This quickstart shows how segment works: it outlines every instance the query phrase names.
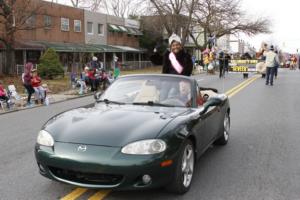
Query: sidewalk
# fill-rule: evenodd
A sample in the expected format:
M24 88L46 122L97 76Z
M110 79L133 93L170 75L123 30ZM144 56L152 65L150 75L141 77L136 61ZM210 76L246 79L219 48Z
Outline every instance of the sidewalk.
M83 95L79 95L78 92L78 90L69 90L61 93L54 94L50 94L48 95L50 104L49 105L64 101L72 99L84 97L93 95L93 93L91 92L89 92ZM15 105L10 109L9 110L5 108L5 110L3 110L0 106L0 115L12 112L14 112L22 110L34 108L44 106L46 105L38 104L37 105L33 104L32 106L25 106L26 102L26 95L20 95L24 98L25 96L25 99L17 101L15 101Z

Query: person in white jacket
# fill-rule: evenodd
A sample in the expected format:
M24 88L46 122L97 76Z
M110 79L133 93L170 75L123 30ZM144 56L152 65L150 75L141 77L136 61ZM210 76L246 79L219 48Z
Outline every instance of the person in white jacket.
M273 86L273 80L275 67L276 63L279 63L279 59L277 55L274 51L274 48L271 44L270 50L264 54L266 57L265 66L266 64L266 85L268 85L270 83L271 86Z

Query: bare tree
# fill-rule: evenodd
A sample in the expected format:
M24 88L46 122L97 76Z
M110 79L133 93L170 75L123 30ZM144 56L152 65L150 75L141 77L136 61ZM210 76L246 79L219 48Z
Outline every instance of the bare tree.
M103 0L95 0L91 3L90 4L90 10L94 12L98 11L100 6L103 4Z
M14 72L15 56L14 49L15 37L18 32L24 30L32 30L37 28L36 23L35 17L39 12L42 8L42 4L36 1L32 0L0 0L0 41L4 44L5 48L6 58L7 63L4 67L3 72L7 74Z
M260 33L270 33L270 21L266 18L261 17L256 19L251 19L247 18L245 12L241 10L240 5L240 0L198 0L195 6L195 12L194 14L196 25L200 26L201 31L199 31L197 35L190 33L190 35L198 48L202 49L206 47L208 43L208 38L213 35L215 38L219 38L225 35L235 34L240 33L244 33L248 35L254 35ZM199 45L198 38L199 36L204 36L204 43Z
M145 0L70 0L73 6L74 7L78 7L86 9L94 12L99 11L105 11L107 14L112 15L123 18L127 17L130 15L137 15L139 11L140 13L141 3L145 2L143 1Z
M74 7L78 8L82 8L93 11L93 12L98 11L101 6L103 6L103 4L104 0L70 0L73 6Z
M141 5L146 1L142 0L104 0L103 3L106 10L106 13L112 15L123 18L130 16L130 15L135 16L140 14L142 6L141 8Z
M78 8L81 2L80 0L71 0L71 2L73 6L74 7Z
M193 14L195 10L195 5L197 0L150 0L154 8L154 14L155 14L159 16L162 23L169 36L173 33L175 33L182 36L183 41L181 42L184 44L189 33L193 18Z

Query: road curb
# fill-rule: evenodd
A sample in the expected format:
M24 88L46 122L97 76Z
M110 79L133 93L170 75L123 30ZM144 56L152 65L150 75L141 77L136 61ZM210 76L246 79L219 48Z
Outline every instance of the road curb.
M19 109L8 111L7 111L0 113L0 116L3 115L16 112L21 111L27 110L29 109L33 109L45 106L46 105L36 105L38 106L28 107L27 107ZM69 98L62 100L57 101L50 103L52 104L50 105L55 104L67 101L81 98L91 96L93 96L93 94L86 94L88 95L83 95Z

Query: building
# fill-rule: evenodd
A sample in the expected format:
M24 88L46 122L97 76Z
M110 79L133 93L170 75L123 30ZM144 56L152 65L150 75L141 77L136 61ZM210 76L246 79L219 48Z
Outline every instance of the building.
M104 64L104 65L109 67L113 67L114 63L114 58L118 57L119 61L120 61L125 65L131 65L142 67L142 55L146 50L139 48L139 38L142 34L139 23L137 20L123 19L115 16L107 15L99 13L92 12L85 10L85 25L86 23L85 39L85 43L96 48L103 49L101 52L97 52L96 55Z
M36 13L26 20L26 24L32 29L28 30L19 31L16 35L15 49L17 69L16 71L20 71L18 66L22 66L27 62L38 63L41 54L48 48L53 48L59 54L61 62L65 67L66 71L80 70L86 63L90 61L93 55L97 56L99 60L103 62L105 67L111 68L114 64L114 58L117 57L124 63L128 61L135 61L135 67L142 67L142 54L146 51L139 48L139 36L143 35L139 28L139 23L134 20L129 20L104 14L92 12L82 9L44 1L36 0L42 7ZM3 57L3 52L0 56ZM2 52L4 51L2 46Z

